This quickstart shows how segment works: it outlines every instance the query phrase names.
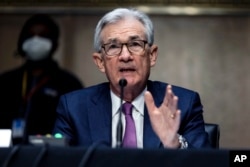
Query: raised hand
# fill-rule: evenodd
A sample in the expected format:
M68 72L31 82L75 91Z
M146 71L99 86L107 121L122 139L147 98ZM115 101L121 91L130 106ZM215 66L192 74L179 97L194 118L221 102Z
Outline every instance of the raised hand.
M166 87L166 91L165 95L164 100L160 107L158 109L155 105L154 100L151 93L148 91L145 92L145 101L148 111L152 127L155 132L158 136L165 147L172 148L177 148L179 147L178 134L177 134L180 124L180 119L181 111L179 110L177 105L178 101L178 97L174 95L171 84Z

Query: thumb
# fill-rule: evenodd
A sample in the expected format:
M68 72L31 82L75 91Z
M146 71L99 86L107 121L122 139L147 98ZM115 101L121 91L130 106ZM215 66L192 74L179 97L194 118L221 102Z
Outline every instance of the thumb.
M146 91L144 95L146 105L149 112L153 111L155 109L155 105L154 100L151 93L148 91Z

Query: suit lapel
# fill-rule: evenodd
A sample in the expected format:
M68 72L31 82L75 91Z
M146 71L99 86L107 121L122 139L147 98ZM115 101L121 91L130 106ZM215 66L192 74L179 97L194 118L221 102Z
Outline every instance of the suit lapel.
M105 84L100 86L97 91L96 96L92 97L90 103L90 109L88 113L90 131L92 140L94 144L94 142L104 142L109 146L111 146L111 121L112 123L111 116L112 112L111 101L109 85L107 83Z

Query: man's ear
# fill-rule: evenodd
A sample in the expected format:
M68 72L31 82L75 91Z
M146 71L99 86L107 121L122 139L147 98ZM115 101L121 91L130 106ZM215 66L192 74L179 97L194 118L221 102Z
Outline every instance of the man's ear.
M156 45L152 45L150 49L150 66L153 67L156 63L156 62L158 55L158 47Z
M95 54L94 52L92 56L94 61L94 62L101 72L105 72L104 61L102 55L99 53L95 52Z

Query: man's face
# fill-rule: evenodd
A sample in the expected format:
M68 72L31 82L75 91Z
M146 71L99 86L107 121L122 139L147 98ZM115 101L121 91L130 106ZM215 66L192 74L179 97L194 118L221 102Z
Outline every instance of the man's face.
M102 48L101 53L94 53L93 56L95 62L101 71L105 73L108 79L111 83L111 89L116 92L119 92L119 80L124 77L127 81L126 90L134 90L135 88L141 91L141 90L145 88L146 82L150 74L150 68L155 65L155 63L157 56L157 47L154 45L150 47L147 42L143 43L143 49L138 52L132 52L133 49L132 47L137 45L136 41L140 41L142 40L146 41L145 30L144 26L140 22L136 20L131 18L121 20L116 23L106 25L101 33L102 44L107 44L111 47ZM107 48L113 48L120 45L122 43L127 43L131 43L129 45L132 49L128 50L128 45L122 45L120 54L116 55L107 55Z

